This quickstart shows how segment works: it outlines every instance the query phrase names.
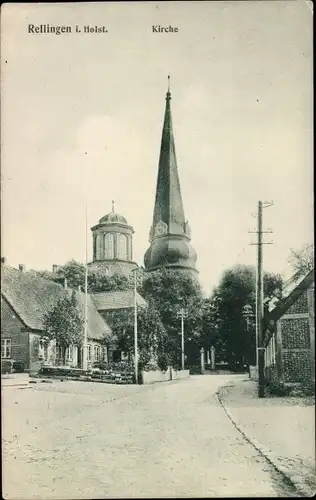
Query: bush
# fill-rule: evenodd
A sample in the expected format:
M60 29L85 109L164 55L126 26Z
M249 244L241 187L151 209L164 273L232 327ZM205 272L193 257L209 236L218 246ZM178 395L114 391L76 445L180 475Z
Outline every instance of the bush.
M290 392L290 396L295 397L302 397L311 396L315 395L315 387L311 384L302 383L300 386L291 388Z
M169 364L169 360L167 354L160 354L158 355L157 364L159 369L164 372L167 371Z
M3 374L12 373L13 369L13 360L6 359L2 359L1 362L1 373Z
M120 361L118 362L112 362L108 363L104 362L95 363L93 368L98 368L101 370L117 372L123 372L121 373L128 372L133 372L134 370L134 366L133 364L126 361Z
M19 373L25 372L24 371L24 362L20 360L15 360L13 363L13 368L14 372Z
M289 396L291 389L285 386L279 382L273 381L272 381L267 384L267 389L271 396Z

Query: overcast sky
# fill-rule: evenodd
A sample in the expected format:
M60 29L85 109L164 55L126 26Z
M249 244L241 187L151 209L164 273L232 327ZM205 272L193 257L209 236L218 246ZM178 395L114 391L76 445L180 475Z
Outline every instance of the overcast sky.
M172 109L176 149L185 213L192 230L192 243L197 252L201 283L207 292L218 284L222 271L238 263L255 264L257 247L248 245L257 237L247 231L256 229L257 219L253 218L259 200L273 200L275 204L264 211L264 224L275 232L264 239L275 243L264 247L264 269L289 276L290 269L287 263L290 248L297 248L313 239L312 142L312 6L306 1L124 3L94 4L13 4L2 7L1 45L2 53L2 253L13 267L23 262L27 268L50 269L53 264L62 264L72 258L85 261L85 201L87 197L89 228L110 211L112 198L116 208L134 228L134 258L142 266L152 215L168 73L171 75ZM52 26L71 25L72 34L28 34L28 24L48 24ZM75 25L106 26L107 34L75 34ZM179 27L179 33L152 33L152 25ZM89 229L89 258L92 259L92 237Z

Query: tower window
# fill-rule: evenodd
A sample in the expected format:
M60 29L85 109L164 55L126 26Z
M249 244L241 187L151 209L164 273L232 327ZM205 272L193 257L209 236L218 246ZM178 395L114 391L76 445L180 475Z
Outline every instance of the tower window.
M93 237L93 257L95 261L96 257L97 249L96 242L97 244L96 236L95 234Z
M128 246L127 236L124 234L120 234L119 237L119 246L118 244L119 250L119 259L126 260L128 260L128 249L127 244Z
M104 237L104 258L107 259L113 259L114 257L114 238L112 233L106 233Z
M95 240L96 250L96 260L100 260L101 258L101 239L100 235L97 235Z

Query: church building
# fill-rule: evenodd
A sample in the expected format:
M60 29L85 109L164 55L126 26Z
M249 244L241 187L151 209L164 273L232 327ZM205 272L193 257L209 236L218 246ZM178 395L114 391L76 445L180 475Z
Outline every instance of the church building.
M196 268L196 253L190 242L191 238L191 232L189 224L185 217L178 173L171 114L171 93L169 86L166 96L166 103L164 120L161 143L154 209L152 224L149 237L150 245L144 256L145 271L150 272L163 267L174 269L188 271L196 276L198 272Z

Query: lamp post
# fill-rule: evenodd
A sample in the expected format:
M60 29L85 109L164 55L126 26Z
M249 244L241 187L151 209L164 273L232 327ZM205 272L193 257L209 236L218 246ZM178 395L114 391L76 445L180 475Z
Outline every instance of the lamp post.
M246 304L243 309L243 315L246 321L247 328L247 332L249 332L249 328L252 323L251 324L250 318L255 317L255 315L253 312L252 307L248 304ZM257 342L258 344L257 334L256 336L256 366L257 364Z
M184 369L184 360L185 362L184 353L184 319L188 317L188 313L186 309L182 308L178 311L177 316L181 321L181 367L183 371Z
M133 269L129 278L129 281L132 282L133 290L133 296L134 318L134 363L135 383L138 384L138 329L137 306L137 288L142 282L142 277L141 273L143 272L143 267Z

